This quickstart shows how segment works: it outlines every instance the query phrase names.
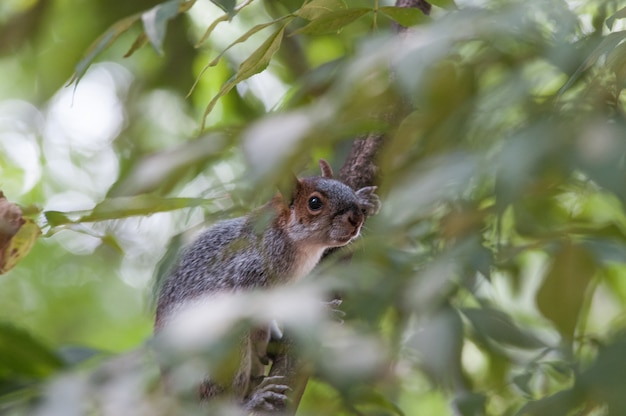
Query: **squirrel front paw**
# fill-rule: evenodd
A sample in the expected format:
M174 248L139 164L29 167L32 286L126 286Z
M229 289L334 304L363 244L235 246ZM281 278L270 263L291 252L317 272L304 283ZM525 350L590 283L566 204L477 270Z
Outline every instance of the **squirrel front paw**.
M285 378L282 376L272 376L270 377L264 377L263 379L245 401L245 406L246 410L254 412L264 412L284 409L288 398L285 393L291 389L289 386L277 383Z

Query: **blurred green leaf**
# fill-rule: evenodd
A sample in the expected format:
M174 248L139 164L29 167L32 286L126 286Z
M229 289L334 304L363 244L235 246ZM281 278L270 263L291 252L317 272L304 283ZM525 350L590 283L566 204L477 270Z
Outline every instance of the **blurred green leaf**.
M626 7L623 7L617 11L606 20L606 24L609 29L612 29L616 20L626 18Z
M602 345L599 349L597 357L591 366L580 376L576 386L578 389L584 391L589 398L593 401L606 404L610 415L617 415L626 413L626 398L623 392L626 391L626 380L623 375L626 374L626 361L624 358L624 352L626 349L626 333L622 330L611 339L606 345Z
M45 211L44 215L48 221L48 224L53 227L66 224L110 220L142 215L146 216L154 213L170 211L185 208L197 206L210 203L211 201L198 198L163 198L158 196L147 194L128 197L120 197L107 199L97 205L91 211L77 211L71 212Z
M457 311L448 307L444 307L426 320L413 337L407 341L408 346L415 349L419 357L420 366L434 382L447 386L455 385L462 382L461 363L461 357L463 337L463 325Z
M398 406L391 401L384 395L379 392L369 389L361 391L357 398L360 406L367 406L368 409L373 408L383 412L387 415L394 415L403 416L406 414Z
M379 7L378 11L393 20L405 27L409 27L418 24L426 22L430 20L428 16L424 14L421 10L414 8L393 7L389 6Z
M295 31L292 35L300 34L319 35L323 34L336 33L344 27L373 10L366 8L350 8L352 9L338 10L322 14L303 27Z
M304 4L295 14L300 17L310 21L317 19L324 15L338 10L342 10L347 8L347 6L343 0L313 0Z
M61 358L52 350L36 339L29 333L10 324L0 322L0 380L4 381L8 379L17 379L44 378L63 368L64 364Z
M140 12L122 19L115 23L95 41L92 44L87 51L82 59L76 64L74 73L68 84L77 83L80 81L95 58L99 54L108 47L120 36L131 28L135 23L141 19L142 15Z
M463 392L455 397L454 404L460 415L465 416L480 416L485 414L485 406L487 399L484 395L475 393Z
M626 31L611 33L602 38L602 40L599 44L583 62L570 77L560 90L560 94L562 94L566 91L578 80L582 73L592 66L599 60L602 55L606 54L612 50L626 38Z
M150 154L135 162L131 169L113 186L109 193L110 197L127 196L153 192L158 190L165 194L185 179L188 180L202 170L208 161L219 157L229 144L229 141L225 135L220 133L209 133L196 139L187 141L157 153Z
M572 409L580 405L583 400L583 397L580 393L573 390L565 390L548 397L538 400L529 402L523 406L519 410L515 415L518 416L543 416L566 415Z
M435 6L446 9L457 9L458 7L455 2L454 0L428 0L428 4L429 3Z
M66 346L59 349L57 353L63 360L66 364L70 366L74 366L79 365L95 357L104 355L104 351L84 346Z
M528 349L535 349L547 346L531 333L522 329L514 323L513 319L503 311L497 309L486 307L481 308L462 308L461 311L469 320L477 331L497 342L511 346Z
M581 246L566 242L557 252L551 265L544 278L543 282L536 295L537 306L543 315L554 323L556 327L564 338L571 342L579 319L587 288L596 271L597 266L591 254Z
M513 377L512 376L512 381L517 388L521 390L524 394L528 396L529 398L533 396L533 393L530 387L530 382L532 378L533 374L530 372L524 372L526 373L519 374Z

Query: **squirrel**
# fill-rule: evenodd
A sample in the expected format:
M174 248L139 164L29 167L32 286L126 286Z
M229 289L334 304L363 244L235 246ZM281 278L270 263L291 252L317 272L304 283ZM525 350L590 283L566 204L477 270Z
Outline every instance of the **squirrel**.
M291 200L278 193L271 201L243 217L218 222L200 234L198 238L184 250L178 262L162 286L158 297L155 322L155 333L161 331L179 308L192 300L218 293L268 288L298 280L310 273L327 249L346 245L358 236L365 218L378 212L380 205L375 186L364 187L356 191L333 177L332 167L324 160L319 160L322 175L316 177L296 178ZM208 400L216 396L231 395L246 411L269 411L282 408L287 398L285 394L289 387L279 384L281 377L265 377L265 367L269 362L267 347L272 332L272 324L264 327L253 328L240 344L240 364L232 381L226 385L205 378L198 391L201 400Z

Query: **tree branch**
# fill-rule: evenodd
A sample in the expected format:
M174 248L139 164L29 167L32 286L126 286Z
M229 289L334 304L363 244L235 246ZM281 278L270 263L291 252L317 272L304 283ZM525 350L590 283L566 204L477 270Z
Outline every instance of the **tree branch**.
M378 170L376 163L377 155L385 140L385 134L377 132L373 132L355 139L350 152L339 172L339 179L354 189L359 189L365 186L370 186L377 182ZM309 378L312 374L312 368L306 361L298 357L294 341L286 332L280 343L269 374L271 376L284 376L284 384L289 385L292 389L289 396L291 401L287 405L287 409L281 409L281 415L290 416L295 415ZM426 0L396 0L396 6L418 8L426 15L430 14L431 6ZM407 28L396 24L393 29L398 33L406 32ZM389 118L394 120L395 113ZM405 109L399 109L401 114Z

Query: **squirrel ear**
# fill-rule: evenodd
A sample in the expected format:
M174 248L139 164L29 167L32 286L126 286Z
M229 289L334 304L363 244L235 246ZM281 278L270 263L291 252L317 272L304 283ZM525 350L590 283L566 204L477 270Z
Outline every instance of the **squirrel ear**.
M333 178L333 173L332 169L330 165L326 160L320 158L319 162L319 166L321 170L322 174L322 177L327 178Z
M359 189L356 193L357 199L359 200L359 204L365 215L368 216L374 215L378 213L381 207L380 198L375 193L377 186L369 186Z

